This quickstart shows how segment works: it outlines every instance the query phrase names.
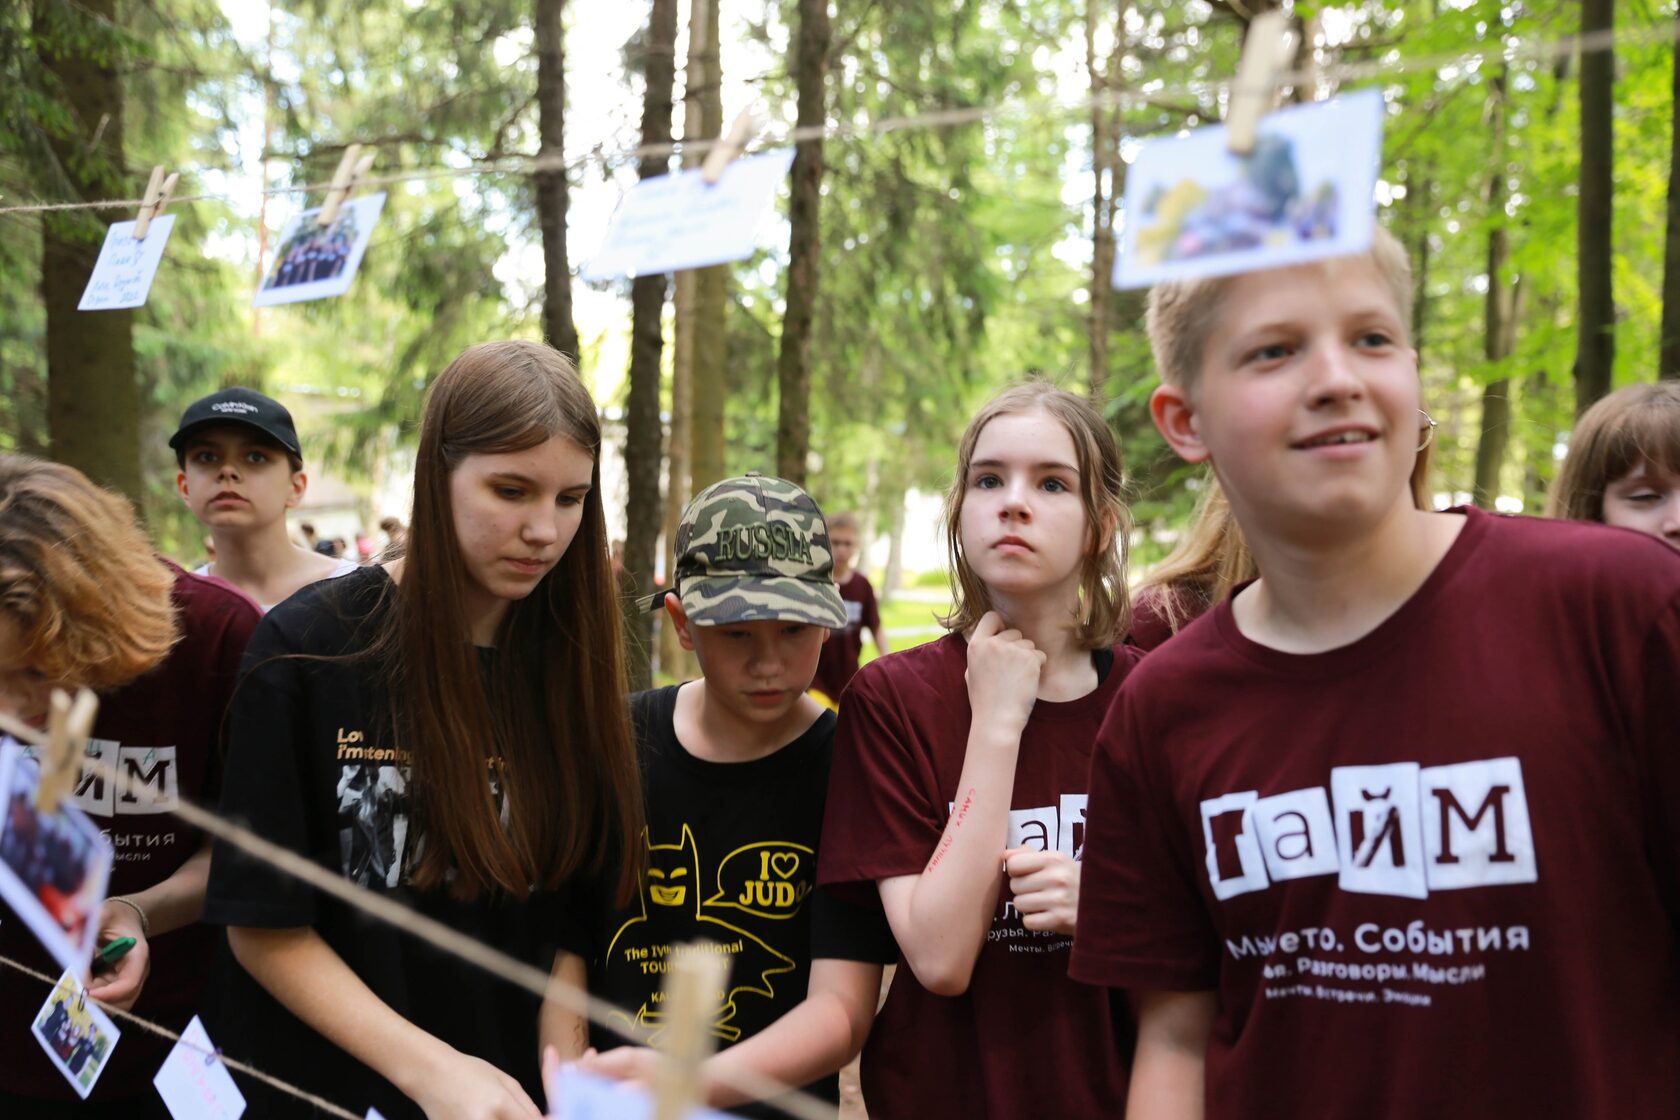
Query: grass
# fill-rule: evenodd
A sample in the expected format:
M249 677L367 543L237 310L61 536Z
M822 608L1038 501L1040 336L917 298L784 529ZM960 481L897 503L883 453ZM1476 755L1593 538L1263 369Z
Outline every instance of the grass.
M900 595L882 607L882 625L894 650L906 649L935 640L944 633L934 615L946 613L950 607L949 601L932 602L924 598L912 599ZM875 646L866 635L859 664L873 660L877 654Z

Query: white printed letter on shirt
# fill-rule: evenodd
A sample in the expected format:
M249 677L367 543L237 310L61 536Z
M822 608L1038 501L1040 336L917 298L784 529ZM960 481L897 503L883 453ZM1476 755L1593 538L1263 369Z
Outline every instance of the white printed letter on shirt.
M177 751L176 746L150 747L123 746L119 750L119 769L122 787L118 794L117 803L120 812L128 814L158 814L173 811L179 805Z
M1060 826L1057 841L1057 849L1076 861L1081 861L1084 843L1084 832L1089 797L1085 794L1062 794L1059 800Z
M1054 806L1042 806L1027 809L1011 810L1010 817L1009 848L1026 847L1042 852L1054 850L1054 840L1058 827L1056 810Z
M1537 863L1519 759L1509 757L1427 768L1421 771L1422 803L1428 859L1428 884L1432 891L1537 881Z
M1267 869L1273 881L1335 873L1338 869L1337 841L1328 799L1323 788L1314 786L1268 797L1257 802L1252 811Z
M1258 795L1256 791L1247 791L1200 802L1206 852L1205 861L1211 888L1216 898L1223 900L1240 894L1265 889L1269 884L1252 814Z
M1336 814L1340 861L1339 887L1354 892L1420 898L1428 897L1419 801L1419 766L1415 763L1398 763L1379 766L1338 767L1331 770L1331 792Z

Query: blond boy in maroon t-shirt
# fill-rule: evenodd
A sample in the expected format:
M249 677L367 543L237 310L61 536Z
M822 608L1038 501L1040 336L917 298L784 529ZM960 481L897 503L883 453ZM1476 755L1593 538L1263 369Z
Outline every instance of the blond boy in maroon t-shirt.
M1414 509L1407 478L1432 426L1420 409L1416 354L1409 344L1411 278L1403 249L1380 229L1370 252L1341 260L1155 289L1148 322L1162 381L1151 402L1157 427L1184 459L1213 464L1261 575L1155 652L1134 672L1098 734L1072 976L1133 991L1139 1031L1128 1117L1570 1117L1671 1115L1680 1096L1680 800L1680 761L1672 701L1680 678L1680 558L1659 543L1597 527Z

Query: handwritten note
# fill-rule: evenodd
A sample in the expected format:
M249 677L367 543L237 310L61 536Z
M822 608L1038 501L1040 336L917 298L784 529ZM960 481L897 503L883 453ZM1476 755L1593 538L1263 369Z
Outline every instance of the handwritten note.
M154 1084L174 1120L237 1120L245 1110L246 1102L214 1047L200 1019L195 1015L154 1078Z
M133 237L136 221L117 222L110 227L78 309L84 311L133 308L144 305L175 222L175 214L152 219L146 238L140 242Z
M593 281L622 276L634 277L708 266L749 257L753 252L757 230L773 200L777 187L785 180L794 154L790 148L738 160L729 165L718 183L707 186L698 170L643 180L626 193L612 219L603 244L581 275L584 280Z

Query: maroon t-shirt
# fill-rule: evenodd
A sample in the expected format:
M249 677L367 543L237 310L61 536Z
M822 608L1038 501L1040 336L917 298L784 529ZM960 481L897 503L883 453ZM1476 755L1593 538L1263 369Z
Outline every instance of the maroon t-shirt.
M1680 708L1680 554L1650 538L1601 526L1496 517L1470 510L1458 539L1418 591L1371 634L1332 652L1292 656L1245 639L1225 602L1158 649L1132 676L1101 731L1091 782L1091 822L1071 975L1088 982L1137 989L1217 991L1219 1008L1206 1055L1208 1117L1619 1117L1673 1115L1680 1099Z
M843 629L832 631L822 647L817 670L811 686L838 703L842 692L857 670L862 648L862 631L866 626L877 639L881 624L878 604L871 584L860 571L854 571L846 581L838 585L847 616L847 624Z
M103 696L87 752L140 785L123 792L96 772L83 772L74 800L102 829L116 849L108 895L131 894L164 880L200 849L203 835L169 812L181 799L214 806L220 787L220 735L245 645L261 615L246 596L220 581L192 575L172 565L179 641L157 667L122 688ZM6 967L0 970L0 1091L74 1103L76 1095L30 1034L30 1025L51 987ZM220 931L197 924L150 939L151 970L133 1013L179 1032L200 1008L205 979ZM90 1099L114 1101L152 1093L151 1081L169 1049L163 1039L120 1023L124 1033ZM8 914L0 924L0 952L56 979L60 971L22 924Z
M923 989L900 953L895 979L863 1051L863 1093L872 1119L948 1117L1114 1117L1123 1111L1132 1038L1128 1011L1118 994L1073 983L1066 974L1070 937L1024 928L1005 882L967 993L948 999ZM873 882L922 871L945 827L965 756L970 717L965 679L967 644L955 635L871 662L856 674L840 712L818 868L822 884L872 884L853 895L878 899ZM1141 653L1117 646L1112 666L1093 693L1066 703L1037 702L1022 738L1013 792L1009 844L1083 855L1088 762L1096 730L1120 683Z
M1126 643L1145 651L1151 651L1174 636L1175 632L1168 614L1166 598L1170 595L1178 618L1178 628L1182 629L1209 608L1203 596L1187 588L1179 587L1168 589L1159 585L1152 585L1139 591L1132 601L1132 619L1129 631L1124 637Z

